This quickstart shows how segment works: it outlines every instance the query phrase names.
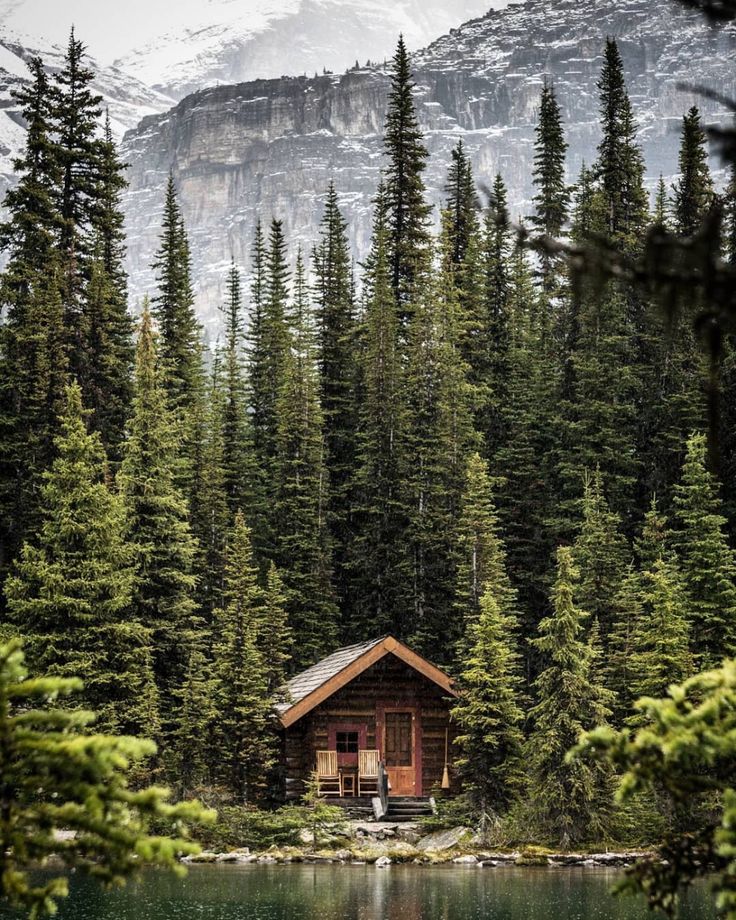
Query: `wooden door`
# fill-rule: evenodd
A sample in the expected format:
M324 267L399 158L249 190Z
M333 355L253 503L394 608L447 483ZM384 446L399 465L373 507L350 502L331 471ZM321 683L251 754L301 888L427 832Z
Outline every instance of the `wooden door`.
M415 713L409 710L386 710L384 716L384 740L383 755L390 784L390 796L416 796L415 743Z

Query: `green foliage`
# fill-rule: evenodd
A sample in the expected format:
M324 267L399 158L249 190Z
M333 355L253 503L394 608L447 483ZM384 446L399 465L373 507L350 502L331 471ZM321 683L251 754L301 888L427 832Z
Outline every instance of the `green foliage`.
M588 840L604 840L611 816L613 787L611 771L605 766L565 760L565 754L578 740L582 732L604 723L610 715L611 694L591 680L591 648L581 639L582 623L587 614L575 607L574 592L578 576L570 548L558 549L558 572L552 595L553 612L539 623L539 637L532 642L543 655L546 666L533 684L539 701L529 712L533 727L527 743L526 754L530 769L530 792L535 823L544 837L566 847Z
M484 831L497 824L523 786L522 752L524 739L522 728L524 713L520 704L520 657L515 646L516 621L504 611L492 587L487 587L480 600L480 611L469 624L465 642L469 652L462 664L458 679L459 699L451 714L460 729L455 741L462 753L455 763L464 779Z
M156 751L152 742L92 733L88 729L95 716L81 709L72 712L54 708L55 699L71 697L83 687L79 679L55 677L28 678L19 642L0 645L0 770L3 780L3 819L0 823L0 903L26 910L31 919L54 914L57 901L67 895L67 880L62 874L39 883L30 872L53 856L68 869L79 868L106 884L120 884L147 863L175 867L176 857L199 850L188 838L188 824L213 819L215 814L203 811L196 802L167 805L168 791L155 787L134 790L129 783L130 773ZM175 836L152 836L150 828L153 821Z
M426 201L423 174L429 156L417 118L414 101L414 86L411 75L410 60L403 38L400 37L391 67L391 80L384 134L384 144L388 162L385 172L385 186L391 282L401 318L406 321L411 312L418 282L428 268L430 237L428 227L430 208Z
M258 646L263 600L257 581L249 530L241 513L237 513L228 544L226 570L225 604L217 616L214 632L214 715L213 728L217 742L217 767L236 801L246 805L257 799L265 784L267 772L274 762L275 739L271 701L267 691L268 676L265 660Z
M5 588L10 618L20 634L26 637L33 672L65 677L80 677L85 683L78 705L98 710L100 725L107 731L154 734L157 727L156 699L151 670L151 634L147 624L132 613L133 577L130 549L125 539L122 501L108 489L104 454L98 433L88 433L79 388L75 383L67 389L67 400L56 445L57 456L44 478L41 525L32 542L27 542Z
M724 532L725 519L722 515L717 482L707 468L707 444L704 436L695 434L688 440L686 457L680 482L675 489L675 505L677 529L674 540L684 581L696 663L702 668L718 663L724 656L733 654L735 646L734 619L736 615L736 558Z
M635 731L615 731L607 726L599 727L584 737L569 758L573 763L592 759L609 764L623 774L617 796L622 803L631 802L636 795L663 792L689 815L696 813L699 805L706 808L711 817L696 828L690 825L686 834L676 829L668 834L656 858L640 861L630 871L621 889L644 893L651 908L660 910L669 916L676 916L679 892L695 878L714 872L720 906L729 920L736 916L733 865L733 807L734 713L736 709L736 664L729 659L721 669L704 672L672 686L664 698L643 698L637 703L641 726ZM714 808L714 795L722 794L722 809Z
M277 548L276 559L284 584L290 623L299 639L294 648L294 664L305 666L314 662L333 648L336 640L338 612L331 586L331 549L324 509L328 506L329 486L325 462L324 421L319 395L319 381L315 360L313 319L310 315L304 268L300 256L297 263L292 310L289 318L291 347L285 356L276 409L278 423L276 453L274 465L276 487L273 514Z
M193 624L195 579L192 571L196 549L187 520L187 507L175 480L179 444L175 423L168 405L149 312L145 305L138 338L133 412L119 479L125 511L126 538L131 548L134 577L132 604L133 615L153 634L155 679L161 698L163 722L167 725L171 715L173 690L182 682L188 658Z

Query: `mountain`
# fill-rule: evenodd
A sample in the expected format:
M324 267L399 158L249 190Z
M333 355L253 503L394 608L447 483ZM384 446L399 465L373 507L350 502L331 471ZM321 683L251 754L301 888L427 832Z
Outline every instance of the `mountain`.
M478 181L489 186L497 170L508 180L513 214L528 214L535 117L540 89L546 78L554 81L567 125L571 182L584 161L594 159L598 139L597 84L607 34L619 41L652 184L661 172L668 178L675 174L680 118L689 106L697 102L713 121L727 118L724 107L679 84L693 81L736 98L736 31L731 27L710 28L699 14L667 0L530 0L469 22L434 42L416 57L417 102L432 157L426 176L432 200L439 202L450 151L460 136L472 156ZM128 200L129 260L133 290L138 297L154 285L148 266L156 245L164 184L170 169L176 178L190 234L199 308L208 326L215 330L224 277L231 256L247 267L255 218L282 217L288 237L310 246L321 214L321 199L328 181L334 178L349 225L357 259L364 257L369 237L371 204L382 164L382 137L388 79L384 68L364 67L341 74L261 80L207 89L188 96L167 114L148 117L124 138L124 155L130 164Z
M40 44L33 37L3 29L0 33L0 199L9 185L14 181L13 162L25 143L25 129L18 105L12 97L12 91L29 80L30 74L26 62L35 56L41 56L49 73L57 72L63 64L64 45ZM114 66L103 66L93 59L91 65L96 73L93 89L103 97L103 105L109 111L113 133L121 139L126 130L133 128L146 116L169 110L176 100L150 88Z
M117 59L117 65L147 84L177 98L208 85L327 71L342 72L357 60L382 60L390 53L398 34L402 31L410 49L422 47L459 23L488 9L489 0L320 0L260 0L256 3L236 3L231 0L211 0L200 6L198 16L186 18Z

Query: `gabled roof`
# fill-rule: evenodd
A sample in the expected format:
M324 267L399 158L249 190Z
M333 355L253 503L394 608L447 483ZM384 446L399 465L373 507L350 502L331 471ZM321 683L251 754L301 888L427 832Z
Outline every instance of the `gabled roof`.
M377 639L342 648L333 653L306 670L294 676L287 684L287 701L276 706L283 726L289 727L330 696L388 654L392 654L433 682L450 695L457 696L450 677L444 672L391 636L384 636Z

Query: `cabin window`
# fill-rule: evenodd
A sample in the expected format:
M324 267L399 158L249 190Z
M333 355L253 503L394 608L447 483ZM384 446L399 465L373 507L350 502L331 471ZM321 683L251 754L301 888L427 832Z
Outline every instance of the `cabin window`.
M337 731L335 735L335 744L338 754L357 754L359 750L359 731Z

